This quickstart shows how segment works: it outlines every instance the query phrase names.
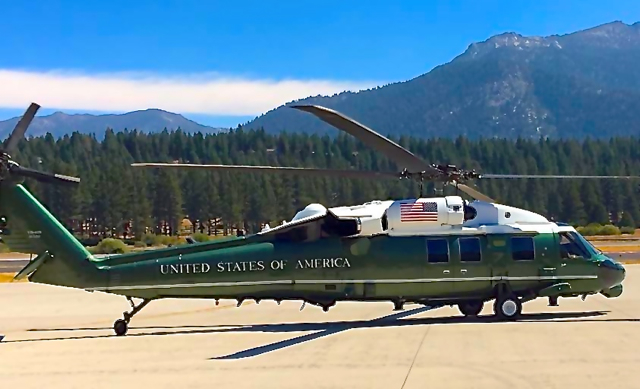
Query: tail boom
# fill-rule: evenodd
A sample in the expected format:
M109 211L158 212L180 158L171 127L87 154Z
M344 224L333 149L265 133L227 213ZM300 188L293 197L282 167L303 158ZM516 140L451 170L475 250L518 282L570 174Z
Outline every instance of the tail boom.
M23 277L30 273L29 281L64 286L81 287L99 282L106 278L95 265L93 256L23 185L6 183L0 183L0 213L6 220L6 226L2 232L3 241L11 248L38 254L38 258L31 262L19 274Z

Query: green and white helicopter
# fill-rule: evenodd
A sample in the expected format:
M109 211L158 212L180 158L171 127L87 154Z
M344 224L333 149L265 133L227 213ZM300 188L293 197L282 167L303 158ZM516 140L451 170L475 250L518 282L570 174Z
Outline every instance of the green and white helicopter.
M407 150L363 125L331 109L312 105L300 105L293 108L308 112L383 153L403 170L398 173L314 169L287 167L136 163L135 167L278 173L366 178L403 178L453 185L476 200L468 202L459 196L438 196L369 202L359 205L328 208L321 204L310 204L286 223L256 233L217 241L190 244L148 251L96 258L20 183L26 177L49 183L78 184L78 178L47 173L21 167L9 155L23 136L38 107L33 104L4 145L0 158L0 214L3 219L2 238L10 247L38 255L14 277L41 283L123 295L133 308L113 324L116 335L126 335L131 318L151 301L170 298L236 299L239 304L246 299L283 301L298 300L322 307L326 311L340 301L391 301L398 310L407 302L432 306L457 305L464 316L478 316L486 302L492 301L495 314L501 319L512 320L518 317L525 302L545 296L555 306L559 297L575 297L601 293L607 297L621 296L625 268L599 251L569 225L553 222L536 213L498 203L465 183L473 179L538 178L616 178L635 179L639 176L549 176L480 174L450 166L428 164ZM132 298L143 299L137 306Z

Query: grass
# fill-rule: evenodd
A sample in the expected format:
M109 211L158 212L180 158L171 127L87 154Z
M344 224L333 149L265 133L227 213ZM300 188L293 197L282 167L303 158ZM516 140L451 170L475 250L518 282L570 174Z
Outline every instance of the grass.
M13 273L0 273L0 283L5 283L12 282L13 278L16 275ZM17 281L20 282L26 282L26 279L22 281Z

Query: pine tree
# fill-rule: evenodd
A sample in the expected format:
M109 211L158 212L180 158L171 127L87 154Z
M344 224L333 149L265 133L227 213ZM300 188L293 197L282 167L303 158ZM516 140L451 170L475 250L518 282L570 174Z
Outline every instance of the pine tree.
M295 212L314 201L329 206L359 204L375 199L415 198L418 194L419 184L408 180L368 180L313 176L266 175L196 171L136 169L129 166L133 161L166 162L177 161L197 163L319 167L324 168L399 171L394 162L350 136L340 133L335 137L288 133L273 135L263 131L238 128L227 133L211 134L189 134L179 131L146 134L135 131L114 132L108 129L103 139L77 133L56 139L49 134L22 141L14 158L24 166L82 177L78 188L66 188L44 184L28 179L24 183L66 225L78 234L122 234L131 221L136 238L148 227L156 230L167 223L174 234L185 215L200 229L209 231L210 221L221 221L228 229L245 225L254 229L266 221L277 224L292 218ZM403 137L396 140L430 163L451 163L465 169L475 169L481 173L544 174L633 174L640 171L640 138L616 138L609 140L557 140L453 139L423 139ZM592 222L626 224L640 223L639 182L615 180L496 180L487 179L470 183L501 203L526 208L556 220L584 224ZM434 196L434 183L426 181L423 196ZM451 186L445 190L446 195L456 194L455 188ZM82 231L83 222L87 222L91 227Z

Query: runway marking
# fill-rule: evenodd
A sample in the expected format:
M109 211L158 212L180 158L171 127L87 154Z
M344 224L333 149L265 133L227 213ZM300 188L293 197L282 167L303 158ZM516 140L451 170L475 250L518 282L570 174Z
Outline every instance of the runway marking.
M432 326L428 326L426 329L424 334L415 353L412 361L401 387L401 389L404 389L405 386L411 373L416 360L419 353L422 348L423 345L425 340L428 333Z
M0 273L0 283L20 282L26 282L26 278L25 280L16 281L13 281L13 279L16 273Z

